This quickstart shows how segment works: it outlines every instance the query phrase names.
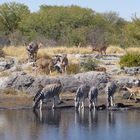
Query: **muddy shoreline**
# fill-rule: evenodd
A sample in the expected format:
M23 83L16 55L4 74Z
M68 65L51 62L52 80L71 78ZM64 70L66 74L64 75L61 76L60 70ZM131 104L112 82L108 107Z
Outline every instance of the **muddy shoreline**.
M32 106L33 96L27 95L7 95L3 94L5 95L0 95L0 110L11 110L18 109L16 110L25 109L32 109ZM129 100L129 101L126 99L122 99L122 97L116 97L115 99L115 103L118 104L122 104L125 106L117 108L115 108L117 107L108 109L109 110L115 111L134 110L140 110L140 102L138 98L136 103L134 100L134 99ZM71 96L63 96L61 97L62 103L57 105L56 109L73 108L74 108L74 97L73 95ZM102 96L99 96L98 102L98 106L106 105L106 98ZM48 108L51 109L52 102L50 100L48 103L43 105L43 109L44 109ZM86 99L85 104L85 108L89 107L88 106L88 102ZM102 107L101 109L98 110L102 110Z

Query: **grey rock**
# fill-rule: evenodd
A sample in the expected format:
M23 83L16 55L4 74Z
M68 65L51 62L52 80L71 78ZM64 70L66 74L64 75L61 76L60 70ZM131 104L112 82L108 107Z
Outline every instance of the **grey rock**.
M124 69L124 73L131 75L133 75L140 74L140 67L125 67Z
M58 82L56 81L60 80L63 86L63 92L69 91L72 92L76 92L77 88L82 84L84 83L89 85L90 86L96 85L99 86L100 94L102 90L103 91L105 86L108 81L109 78L108 77L105 73L99 72L93 72L81 73L74 75L68 75L56 77L50 77L46 76L34 77L25 73L21 72L18 72L9 77L7 83L6 87L9 88L13 88L17 90L19 90L32 94L36 94L39 89L39 84L43 85L44 86L48 84L52 84Z

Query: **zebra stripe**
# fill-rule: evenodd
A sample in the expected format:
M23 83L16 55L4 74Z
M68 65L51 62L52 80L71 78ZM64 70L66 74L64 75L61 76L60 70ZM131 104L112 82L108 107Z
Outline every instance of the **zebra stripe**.
M46 102L47 100L52 98L53 99L54 99L53 107L55 106L55 102L56 98L58 100L57 98L59 98L59 95L62 89L62 85L59 83L57 84L53 84L45 86L40 93L41 94L38 93L35 95L34 100L33 108L35 109L38 105L41 100L42 102L45 98Z

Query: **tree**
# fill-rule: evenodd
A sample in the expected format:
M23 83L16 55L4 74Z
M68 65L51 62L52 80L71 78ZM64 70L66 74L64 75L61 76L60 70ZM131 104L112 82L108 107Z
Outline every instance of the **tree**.
M20 22L22 19L23 18L29 14L30 12L27 6L23 4L12 2L10 3L5 3L1 5L0 6L0 23L1 23L3 27L4 28L0 30L4 30L5 34L9 34L14 32L14 30L18 29L18 26Z

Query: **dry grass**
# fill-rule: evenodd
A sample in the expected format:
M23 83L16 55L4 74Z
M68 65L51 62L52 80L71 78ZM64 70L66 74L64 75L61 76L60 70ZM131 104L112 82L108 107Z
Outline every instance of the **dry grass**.
M91 47L81 48L74 47L66 48L68 47L63 47L59 46L61 47L55 47L41 48L38 53L38 57L40 58L41 57L50 57L57 54L64 54L62 53L71 54L89 54L93 53ZM25 47L23 46L17 47L11 46L9 47L4 47L3 50L7 56L12 56L17 57L22 60L24 60L28 58L27 53ZM123 49L117 46L109 46L107 49L107 54L123 54L128 51L135 52L140 52L140 48L127 48L126 51ZM96 51L95 53L97 53Z
M107 54L124 54L125 52L125 50L117 46L111 46L107 48Z
M3 50L5 52L6 56L10 56L17 57L22 60L25 60L27 57L27 53L25 49L25 47L21 46L22 47L17 47L12 46L8 47L4 47Z
M67 54L88 54L92 53L91 50L91 48L90 47L84 48L70 47L72 48L63 47L59 47L51 48L53 47L50 47L46 48L41 48L38 53L38 57L44 57L48 56L49 57L53 55L66 53ZM27 54L25 47L23 46L17 47L12 46L8 47L4 47L3 49L6 55L8 56L12 56L17 57L21 59L26 59L28 57Z
M126 51L126 52L130 53L128 52L136 53L140 53L140 48L136 47L129 47L131 48L127 48Z

